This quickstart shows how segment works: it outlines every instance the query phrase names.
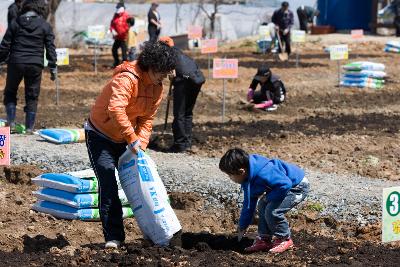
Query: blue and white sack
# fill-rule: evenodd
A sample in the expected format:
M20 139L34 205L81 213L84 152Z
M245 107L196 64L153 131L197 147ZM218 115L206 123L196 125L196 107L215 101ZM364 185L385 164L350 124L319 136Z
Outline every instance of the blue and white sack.
M51 188L65 191L73 193L98 193L98 183L97 179L93 177L85 179L81 179L81 178L66 174L51 173L47 173L31 179L34 184L38 186L43 187Z
M148 155L140 150L136 156L128 148L125 153L120 157L118 167L120 183L135 215L139 227L144 235L152 240L156 245L167 246L174 234L181 230L181 226L179 221L169 202L167 192L163 183L157 172L156 165Z
M64 219L72 220L95 221L99 221L100 219L99 208L93 208L79 209L64 205L48 201L37 201L32 207L33 210L44 213L52 215L57 218ZM123 214L123 218L128 218L133 217L133 213L131 208L127 207L122 207Z
M98 207L99 201L99 193L82 193L78 194L51 188L43 188L32 193L39 200L48 201L68 206L79 209L88 208ZM129 203L122 189L118 191L119 197L123 206L129 204Z
M385 69L385 65L381 63L377 63L365 61L361 61L357 62L353 62L345 65L343 67L344 70L357 71L367 70L372 71L384 71Z
M84 142L85 140L85 136L84 129L59 129L53 128L51 129L45 129L37 131L37 132L43 139L56 144L67 144L71 143Z

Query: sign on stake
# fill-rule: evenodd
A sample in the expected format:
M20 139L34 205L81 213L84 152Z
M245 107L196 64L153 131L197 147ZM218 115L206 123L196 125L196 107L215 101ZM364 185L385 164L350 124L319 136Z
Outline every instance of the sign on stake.
M296 43L296 67L298 67L299 63L299 43L305 43L306 41L306 32L304 31L298 30L295 30L291 31L291 39L293 43Z
M217 53L218 49L218 40L216 39L203 39L201 43L201 53L203 54L207 54L208 56L208 79L212 78L211 77L211 70L210 72L211 66L211 54L213 53Z
M9 166L10 164L10 136L11 138L10 131L10 127L0 127L0 166Z
M105 38L105 26L103 25L91 25L93 26L88 26L88 38L93 39L94 39L94 66L95 74L97 74L97 46L99 45L99 41Z
M340 86L340 74L341 76L340 69L340 60L347 60L349 55L348 45L334 45L329 47L330 55L330 60L332 60L337 61L338 75L338 86Z
M223 79L223 93L222 114L222 123L224 123L225 117L225 109L226 87L226 79L234 79L238 78L238 59L226 59L214 58L213 63L213 78L218 79Z
M382 214L382 242L391 242L400 240L400 186L398 187L384 188L383 191Z

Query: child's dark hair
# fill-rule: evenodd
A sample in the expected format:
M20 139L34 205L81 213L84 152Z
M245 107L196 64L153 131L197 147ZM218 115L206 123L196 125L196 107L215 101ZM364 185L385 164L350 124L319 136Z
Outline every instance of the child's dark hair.
M24 14L30 11L33 11L44 18L46 18L47 12L47 7L48 9L46 2L43 0L24 0L21 7L20 14Z
M146 42L142 51L139 55L138 60L139 67L144 71L151 69L155 72L166 73L171 71L175 69L177 62L176 57L177 59L177 54L174 49L169 46L163 42L159 41L154 42Z
M248 153L243 150L239 148L234 148L229 150L228 150L221 159L219 165L220 170L228 174L239 174L239 169L244 169L247 171L249 168L249 157Z
M128 24L128 25L132 27L133 26L135 25L135 18L134 17L130 17L126 20Z

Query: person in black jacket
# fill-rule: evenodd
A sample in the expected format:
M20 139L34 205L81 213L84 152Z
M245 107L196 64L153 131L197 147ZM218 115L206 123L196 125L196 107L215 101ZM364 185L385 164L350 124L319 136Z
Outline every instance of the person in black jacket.
M191 149L192 143L193 111L200 90L205 81L205 77L194 60L185 54L178 48L174 47L174 48L178 55L177 60L177 65L175 69L176 74L172 81L174 89L173 92L173 109L174 119L172 125L174 140L174 144L169 148L168 152L175 153L180 153L185 151ZM173 40L169 37L161 37L160 40L172 47L174 46Z
M26 105L24 109L26 116L25 124L27 133L31 133L33 131L37 109L42 74L42 70L44 65L44 48L46 48L46 56L51 74L51 79L55 81L57 69L56 63L57 59L54 42L54 35L51 27L42 16L45 12L46 4L43 0L24 0L21 10L21 14L16 20L12 21L10 26L7 30L0 45L0 62L7 61L8 66L6 83L4 93L4 104L6 108L7 118L7 122L13 131L15 123L18 87L23 78L25 85L25 99Z
M160 19L161 19L160 14L157 10L157 9L159 5L157 2L153 2L148 13L148 27L149 41L157 41L158 38L161 30L162 25Z
M400 0L394 0L392 3L395 15L394 24L394 25L396 29L396 36L399 37L400 37Z
M277 109L279 104L285 101L286 95L286 91L285 87L283 83L277 75L272 74L271 70L267 67L263 66L258 68L257 72L252 81L249 87L247 96L247 100L252 103L256 104L255 107L261 109L268 111L272 111ZM256 91L258 85L260 85L261 89L260 91Z
M281 3L281 8L277 10L273 13L272 20L272 21L275 25L276 30L282 42L282 46L284 42L285 44L285 48L286 52L290 55L291 51L291 47L290 32L291 28L294 24L294 17L293 13L289 8L289 3L285 1ZM282 52L282 48L279 44L279 53L281 53Z
M17 18L19 13L22 2L22 0L15 0L8 8L7 20L8 22L8 27L10 26L11 22Z
M312 24L314 19L314 17L318 17L320 13L319 10L309 6L302 5L297 9L297 13L299 21L300 26L300 30L308 32L309 30L308 24Z

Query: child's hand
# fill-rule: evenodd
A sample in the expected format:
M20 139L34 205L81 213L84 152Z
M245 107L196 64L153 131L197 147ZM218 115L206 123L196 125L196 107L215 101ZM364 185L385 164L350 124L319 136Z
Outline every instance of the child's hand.
M246 229L241 230L238 226L237 230L238 234L237 233L238 242L240 242L245 234L246 233Z

